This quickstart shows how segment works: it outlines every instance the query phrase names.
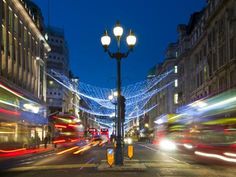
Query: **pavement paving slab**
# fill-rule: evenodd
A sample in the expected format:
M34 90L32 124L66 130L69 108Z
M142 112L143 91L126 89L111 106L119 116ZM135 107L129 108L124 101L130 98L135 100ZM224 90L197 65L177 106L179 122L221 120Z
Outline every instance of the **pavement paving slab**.
M126 171L146 171L147 168L146 167L144 163L130 162L124 162L124 165L120 166L114 165L111 167L105 162L100 162L102 163L98 165L97 170L100 171L123 171L121 172Z

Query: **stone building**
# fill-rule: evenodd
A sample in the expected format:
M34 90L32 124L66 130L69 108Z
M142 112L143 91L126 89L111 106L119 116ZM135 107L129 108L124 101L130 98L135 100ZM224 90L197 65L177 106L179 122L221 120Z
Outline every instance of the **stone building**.
M42 140L45 135L47 125L46 110L46 85L45 66L47 54L50 50L50 47L44 37L44 27L43 20L40 9L32 2L28 0L0 0L0 35L0 43L1 47L0 60L0 141L1 147L6 147L15 146L20 147L28 145L30 138L34 138L38 137Z
M178 86L177 73L177 69L176 62L177 64L178 47L177 43L170 43L166 50L165 54L165 58L163 62L155 66L155 72L152 76L163 77L167 72L171 72L159 82L158 82L153 89L153 90L157 89L158 90L156 94L151 98L150 99L146 105L146 108L149 108L155 105L157 107L153 109L149 112L145 114L148 119L148 125L149 129L153 129L155 125L155 120L156 120L161 116L165 115L166 114L174 114L178 105L178 96L176 90Z
M187 104L199 99L213 96L236 86L236 39L236 2L233 0L209 0L206 7L200 12L194 13L191 17L188 25L179 25L178 29L179 33L179 55L178 59L179 75L179 102L182 104Z
M50 53L48 54L47 67L47 72L51 74L53 74L52 70L63 75L67 77L69 77L69 55L64 33L63 29L58 28L54 27L48 27L47 30L47 40L50 45L52 49ZM69 105L70 104L69 95L69 90L58 83L55 80L48 76L47 79L47 85L48 83L47 92L47 101L48 107L50 114L54 113L55 112L68 112L69 110L68 104Z
M154 121L159 119L165 115L178 113L178 108L203 98L208 98L228 90L236 87L236 6L236 1L232 0L208 0L205 7L200 11L193 13L190 18L188 24L181 24L177 26L178 35L178 39L176 43L174 43L174 48L169 46L169 47L166 54L173 53L172 57L166 57L162 64L157 65L155 76L159 76L170 68L174 69L174 73L170 75L161 82L156 85L157 88L160 88L167 83L172 81L174 84L166 89L164 89L151 98L145 107L150 107L155 104L158 104L157 109L154 109L147 114L150 126L153 127Z

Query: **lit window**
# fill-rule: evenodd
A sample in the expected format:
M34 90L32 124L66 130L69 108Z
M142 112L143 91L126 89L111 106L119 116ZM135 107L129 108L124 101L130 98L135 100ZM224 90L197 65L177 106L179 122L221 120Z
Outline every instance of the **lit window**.
M177 104L178 104L178 93L174 94L174 103Z
M178 57L178 52L176 51L175 55L176 53L176 57Z
M178 79L175 79L175 87L178 87Z
M178 66L174 66L174 73L178 73Z

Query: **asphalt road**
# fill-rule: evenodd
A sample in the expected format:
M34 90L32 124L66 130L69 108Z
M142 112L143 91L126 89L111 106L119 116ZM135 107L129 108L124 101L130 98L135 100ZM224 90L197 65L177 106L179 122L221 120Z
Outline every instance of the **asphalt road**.
M14 159L10 159L6 161L1 161L0 166L1 172L0 176L3 177L65 177L116 177L120 176L123 177L135 177L139 176L144 177L177 176L190 177L194 176L195 177L205 176L212 177L230 177L236 176L236 165L229 163L223 163L219 161L214 161L203 158L197 158L196 156L178 151L169 153L158 150L154 145L141 143L136 143L134 146L134 156L132 161L145 164L147 168L145 172L139 172L135 171L129 172L122 171L118 172L106 172L98 171L97 167L106 157L106 146L101 147L97 145L77 154L73 154L80 149L74 146L70 151L61 154L57 154L62 151L52 151L42 154L36 154L32 156L25 157ZM125 160L128 160L127 156L125 151Z

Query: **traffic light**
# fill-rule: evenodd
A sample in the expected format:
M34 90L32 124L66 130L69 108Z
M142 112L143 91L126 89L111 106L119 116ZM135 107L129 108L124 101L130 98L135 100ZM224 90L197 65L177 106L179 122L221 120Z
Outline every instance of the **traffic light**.
M123 123L125 120L125 110L126 112L125 107L125 101L126 101L125 97L121 95L120 98L120 105L121 115L121 119Z

